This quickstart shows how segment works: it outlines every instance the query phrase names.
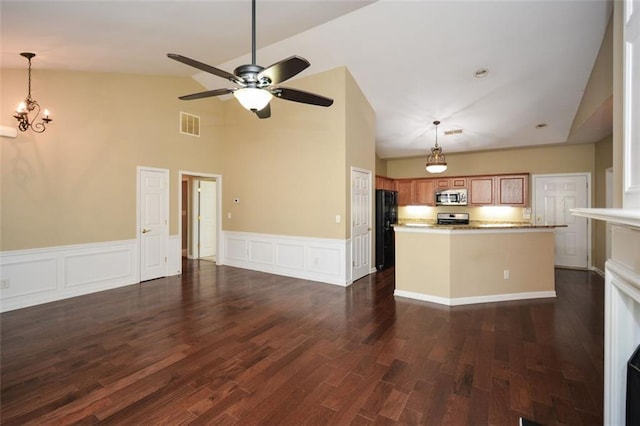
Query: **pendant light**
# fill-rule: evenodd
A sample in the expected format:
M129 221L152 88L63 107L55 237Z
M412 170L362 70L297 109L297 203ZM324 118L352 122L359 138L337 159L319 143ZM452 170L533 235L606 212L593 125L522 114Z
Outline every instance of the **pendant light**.
M437 127L441 122L436 120L432 123L436 126L435 146L431 148L431 152L427 159L426 166L426 171L430 173L440 173L444 172L447 168L446 158L442 151L441 147L438 146L437 137Z

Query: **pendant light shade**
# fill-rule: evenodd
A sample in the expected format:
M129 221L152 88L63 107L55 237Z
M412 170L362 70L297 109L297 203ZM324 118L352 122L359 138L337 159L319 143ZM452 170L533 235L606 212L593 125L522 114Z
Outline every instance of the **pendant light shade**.
M438 146L437 137L437 126L441 123L438 121L434 121L433 124L435 125L436 129L435 146L431 148L431 152L427 159L426 166L426 171L430 173L440 173L444 172L447 168L446 158L442 151L442 148Z
M272 98L272 94L267 90L255 88L242 88L234 91L233 93L236 98L245 109L255 112L261 110L267 106Z

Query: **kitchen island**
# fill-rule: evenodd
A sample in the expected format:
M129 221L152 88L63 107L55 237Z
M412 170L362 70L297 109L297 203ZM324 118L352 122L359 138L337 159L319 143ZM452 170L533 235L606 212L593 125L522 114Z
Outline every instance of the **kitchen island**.
M395 226L396 263L395 267L396 283L395 296L417 299L450 306L499 301L555 297L554 262L554 226L540 226L525 224L482 224L458 225L413 224Z

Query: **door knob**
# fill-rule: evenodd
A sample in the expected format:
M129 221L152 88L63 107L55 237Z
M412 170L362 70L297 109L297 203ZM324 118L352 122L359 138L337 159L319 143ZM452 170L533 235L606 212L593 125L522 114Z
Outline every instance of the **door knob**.
M145 233L151 232L151 229L144 229L143 227L142 231L143 235Z

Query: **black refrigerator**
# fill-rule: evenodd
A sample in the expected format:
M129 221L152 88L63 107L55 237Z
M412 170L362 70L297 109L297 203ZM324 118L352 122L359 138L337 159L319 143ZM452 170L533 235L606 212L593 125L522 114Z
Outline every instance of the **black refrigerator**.
M376 252L376 267L379 271L395 264L395 247L394 230L392 225L397 223L397 203L398 195L396 191L382 190L376 190L376 213L375 218Z

